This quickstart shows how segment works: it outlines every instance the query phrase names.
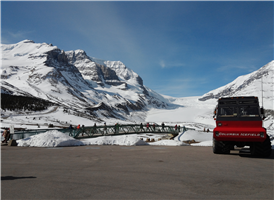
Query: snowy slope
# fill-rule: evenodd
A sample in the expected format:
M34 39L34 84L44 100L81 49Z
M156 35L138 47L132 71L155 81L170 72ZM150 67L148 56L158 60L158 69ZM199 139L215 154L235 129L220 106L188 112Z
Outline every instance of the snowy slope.
M45 43L41 44L37 44L32 41L25 40L13 45L2 45L2 59L1 76L2 90L11 91L8 93L19 94L10 87L6 87L7 83L19 89L23 92L31 94L31 95L62 104L68 106L77 106L79 105L86 106L93 103L87 101L82 92L89 90L90 96L97 96L95 92L85 81L77 69L73 66L68 64L63 52L56 47Z
M230 83L224 86L211 91L203 95L199 100L202 101L206 101L209 99L217 99L221 97L236 96L259 96L262 106L262 90L263 92L263 104L264 108L274 110L273 104L274 100L274 60L262 67L258 70L246 75L241 76L236 79Z
M83 50L70 51L65 52L50 44L42 43L35 43L30 40L25 40L15 44L5 45L1 44L2 53L1 80L1 93L26 96L35 96L53 102L67 110L80 112L86 116L90 116L99 120L112 118L116 118L122 120L134 120L129 112L136 111L145 111L152 107L166 108L170 106L169 101L143 85L143 81L141 77L119 61L105 61L89 57Z

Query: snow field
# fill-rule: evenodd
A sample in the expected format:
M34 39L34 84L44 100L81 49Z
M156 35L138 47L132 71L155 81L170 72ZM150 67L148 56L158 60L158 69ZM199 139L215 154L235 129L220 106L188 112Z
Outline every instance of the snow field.
M52 130L44 133L39 134L28 137L23 139L17 140L18 146L29 147L55 147L72 146L95 145L119 145L123 146L146 145L171 146L181 146L190 145L183 142L184 140L188 140L190 138L201 142L201 146L210 146L210 138L211 138L210 134L201 133L197 131L186 131L185 133L181 133L173 140L159 140L162 136L155 134L135 134L131 135L111 136L103 136L101 137L77 140L63 133L56 130ZM146 139L154 140L156 142L146 142ZM198 146L198 143L194 144L196 145L190 144L194 146Z
M212 133L202 132L193 130L189 130L181 133L172 140L162 140L162 135L155 134L151 133L147 134L134 134L130 135L110 136L103 136L95 138L77 140L63 133L56 130L52 130L44 133L39 134L28 137L23 139L17 140L18 146L25 147L57 147L74 146L97 145L108 145L131 146L143 145L160 146L185 146L189 145L194 146L212 146ZM196 143L188 144L182 141L187 141L189 140L195 140ZM274 149L274 143L272 140L272 149ZM147 142L147 138L150 141L156 141L154 142Z

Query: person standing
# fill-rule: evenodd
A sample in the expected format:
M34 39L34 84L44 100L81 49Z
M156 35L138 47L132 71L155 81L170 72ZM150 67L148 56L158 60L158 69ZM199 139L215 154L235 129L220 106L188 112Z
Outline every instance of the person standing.
M163 121L162 124L162 130L164 130L165 125Z
M119 132L119 124L117 122L115 125L115 133L118 134Z
M148 122L146 126L147 130L148 131L150 126Z
M97 127L96 123L94 123L93 130L94 134L96 134L96 131Z
M106 121L104 124L104 135L107 135L107 130Z
M72 136L73 128L74 127L70 124L69 128L70 132L69 136Z
M86 126L82 125L82 137L85 133L85 127Z
M141 122L140 127L140 131L144 130L143 129L143 124Z

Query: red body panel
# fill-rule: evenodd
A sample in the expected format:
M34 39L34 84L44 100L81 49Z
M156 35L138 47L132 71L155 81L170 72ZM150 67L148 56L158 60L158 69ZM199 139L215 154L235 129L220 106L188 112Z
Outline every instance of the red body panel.
M266 138L266 131L262 126L262 121L216 121L216 126L217 126L213 131L213 136L216 140L221 141L228 141L247 142L263 142Z

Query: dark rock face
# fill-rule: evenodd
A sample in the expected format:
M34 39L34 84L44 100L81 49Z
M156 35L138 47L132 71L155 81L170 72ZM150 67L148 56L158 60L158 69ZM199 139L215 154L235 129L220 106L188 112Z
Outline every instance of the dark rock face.
M79 51L77 52L73 51L72 54L66 54L69 62L72 63L73 63L77 60L81 60L88 59L88 56L87 56L85 51Z
M56 61L57 62L61 63L68 64L68 60L66 55L64 51L61 51L60 49L57 49L47 52L47 61L49 61L45 64L49 64L48 62L52 60L52 59Z
M68 62L76 65L78 69L84 76L89 77L89 79L95 82L102 87L106 86L105 85L105 84L114 86L118 86L124 84L125 86L124 90L125 89L127 84L119 79L119 78L114 70L102 64L97 63L93 61L90 57L87 56L85 52L81 50L76 50L78 51L67 52L66 54L68 58Z
M115 72L116 71L114 71L111 69L103 65L99 65L99 67L101 70L101 72L105 80L114 80L119 81L119 79Z
M141 77L139 75L136 79L138 83L142 86L143 86L143 81Z
M116 86L123 84L125 82L120 81L115 71L103 65L97 64L96 62L96 64L92 69L91 80L95 81L98 84L102 86L103 86L106 84Z

